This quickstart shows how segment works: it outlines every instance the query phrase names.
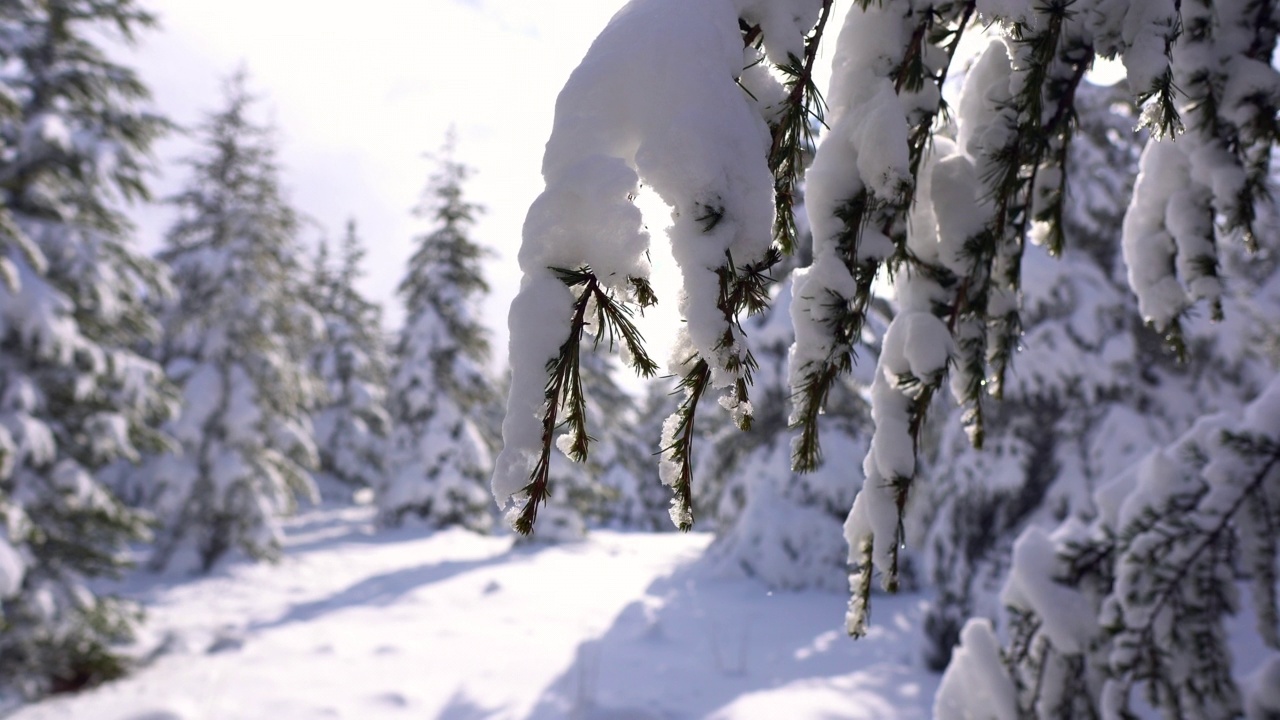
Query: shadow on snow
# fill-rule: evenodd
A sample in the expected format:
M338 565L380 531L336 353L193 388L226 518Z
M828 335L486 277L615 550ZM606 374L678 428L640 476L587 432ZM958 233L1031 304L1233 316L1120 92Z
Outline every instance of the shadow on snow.
M487 566L498 565L510 562L511 558L505 553L499 556L467 561L445 561L412 568L400 569L365 578L340 591L322 599L296 604L278 619L254 624L249 628L254 631L271 629L297 622L306 622L337 611L358 606L385 607L417 589Z
M493 720L503 716L503 710L486 708L459 691L452 696L443 710L437 715L435 720Z
M875 597L870 635L856 642L846 636L842 626L847 595L824 592L771 592L755 580L716 574L708 561L698 559L653 582L640 599L626 606L602 635L579 644L573 664L544 691L528 720L673 720L689 718L803 717L815 720L881 720L929 717L938 678L921 667L918 630L923 603L919 596Z

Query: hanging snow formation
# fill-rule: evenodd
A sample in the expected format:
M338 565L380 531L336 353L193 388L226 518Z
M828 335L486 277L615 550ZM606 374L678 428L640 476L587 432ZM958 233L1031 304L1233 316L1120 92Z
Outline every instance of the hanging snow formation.
M876 277L887 270L897 313L884 335L870 392L875 430L863 467L866 477L844 527L856 573L847 629L864 632L873 573L890 589L897 584L903 515L911 498L930 409L947 388L959 407L970 443L984 444L989 404L1003 395L1022 338L1023 257L1029 240L1062 255L1070 150L1076 128L1076 93L1096 55L1121 59L1150 141L1119 238L1142 314L1180 355L1188 352L1187 312L1203 301L1212 317L1225 315L1223 269L1238 248L1265 263L1274 240L1258 227L1280 102L1280 77L1269 64L1279 25L1273 3L1244 0L1133 3L1012 0L888 0L851 6L835 47L826 126L805 188L815 261L795 279L791 312L797 338L791 356L793 467L810 471L822 460L816 425L835 381L852 368L854 345L863 341ZM552 441L562 413L572 436L563 446L581 457L588 447L576 351L584 332L620 334L625 356L643 374L656 370L626 320L628 310L652 302L644 254L650 240L632 200L644 182L672 208L670 242L684 280L678 303L687 324L668 367L679 378L685 399L663 429L661 477L674 491L672 518L683 529L692 524L692 440L698 399L714 388L740 427L751 425L750 380L756 364L739 318L767 305L764 278L789 239L782 216L796 199L795 155L775 151L795 137L822 113L807 88L831 3L634 0L613 18L561 94L544 164L547 189L530 210L520 259L525 277L511 314L513 383L492 490L518 530L528 532L544 493ZM957 101L947 107L942 96L963 35L977 26L999 31L966 74Z
M633 200L642 182L654 189L672 211L671 247L684 279L679 306L687 322L668 366L682 377L697 365L711 387L725 391L726 403L745 423L751 409L746 394L752 362L737 323L738 308L725 299L735 271L762 263L770 251L774 178L767 161L772 137L766 120L775 109L763 100L778 96L779 84L763 72L749 73L750 92L738 83L744 68L760 61L760 51L743 43L738 18L758 16L769 33L764 40L771 57L804 55L803 39L822 5L818 1L781 3L662 0L640 0L625 7L601 34L560 95L543 165L546 189L529 210L519 259L525 276L510 315L513 380L503 432L504 447L497 460L492 489L500 505L513 505L513 521L545 492L532 478L547 461L547 443L561 399L548 397L547 367L578 344L567 344L575 330L575 307L590 291L625 301L647 303L649 236ZM676 483L681 460L667 452L661 477L668 486ZM576 296L562 271L586 272L584 295ZM674 423L669 421L662 447L676 447ZM672 510L677 525L692 522L679 505Z

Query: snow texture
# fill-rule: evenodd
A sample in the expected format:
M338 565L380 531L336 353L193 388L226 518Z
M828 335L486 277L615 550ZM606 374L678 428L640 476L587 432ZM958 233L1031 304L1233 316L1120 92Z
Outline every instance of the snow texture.
M850 8L838 39L832 63L832 78L826 97L829 108L826 118L830 131L824 134L806 178L805 207L813 235L813 261L810 267L795 272L791 310L796 339L791 358L792 387L801 387L807 372L848 348L840 347L831 327L832 314L856 295L856 281L840 255L840 238L845 228L839 210L865 191L886 200L898 200L910 185L908 168L907 121L904 109L888 74L906 46L907 32L901 9L877 5ZM873 227L867 227L854 252L856 261L882 260L892 249L889 239Z
M1245 702L1245 717L1249 720L1265 720L1280 713L1280 655L1273 655L1257 671L1250 675L1246 682L1249 689Z
M1130 284L1139 301L1139 306L1144 318L1160 329L1167 328L1189 305L1189 299L1177 276L1170 272L1181 258L1171 221L1181 229L1194 220L1189 215L1196 211L1195 199L1190 190L1190 166L1180 144L1172 141L1151 142L1143 152L1142 163L1130 208L1124 220L1123 243L1125 264L1128 269Z
M885 599L885 616L899 618L858 645L843 641L837 624L843 598L830 592L772 592L753 580L720 577L700 558L711 539L707 534L596 532L583 544L511 548L511 540L453 529L425 535L410 528L375 533L372 507L308 509L286 521L285 553L279 564L229 563L219 573L197 577L178 572L137 574L110 589L145 602L150 622L130 651L146 662L128 678L93 689L16 707L11 697L0 696L0 712L12 720L190 720L279 717L294 720L357 720L398 717L547 720L687 717L730 720L779 717L926 720L938 680L913 662L921 600L913 595Z
M942 678L933 709L936 720L1016 720L1019 716L1013 683L1001 669L1002 663L1000 643L989 620L983 619L971 619L962 630L960 645L955 652L952 663Z
M6 598L15 595L20 589L26 568L26 564L15 548L5 538L0 538L0 599Z

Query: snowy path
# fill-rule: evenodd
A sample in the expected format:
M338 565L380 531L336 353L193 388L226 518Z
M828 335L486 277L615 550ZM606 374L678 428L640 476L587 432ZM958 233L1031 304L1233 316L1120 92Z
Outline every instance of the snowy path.
M435 718L439 720L635 720L684 718L821 720L926 718L937 679L917 667L918 598L879 598L871 638L854 644L840 632L844 597L827 593L770 593L751 581L713 577L697 559L710 538L704 535L643 535L600 532L578 545L510 549L510 540L452 531L425 537L410 530L372 535L363 509L312 512L293 523L289 552L277 566L234 564L207 578L138 576L124 589L149 605L148 633L167 641L165 654L130 678L77 696L53 699L14 713L14 720L271 720Z

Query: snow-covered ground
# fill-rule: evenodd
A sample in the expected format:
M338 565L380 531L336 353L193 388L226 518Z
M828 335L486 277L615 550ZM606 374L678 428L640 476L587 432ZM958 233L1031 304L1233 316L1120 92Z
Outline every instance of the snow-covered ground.
M511 540L451 530L426 536L421 530L373 533L368 507L312 510L289 523L287 555L277 565L228 563L210 576L135 574L118 591L143 601L149 616L142 645L155 657L130 677L78 695L55 698L16 710L13 720L271 720L435 718L441 720L537 719L630 720L690 718L819 720L927 718L938 679L920 667L917 636L922 600L909 595L877 598L870 637L853 643L841 631L846 597L835 593L771 593L754 581L714 574L700 558L708 535L595 533L584 543L513 548Z

